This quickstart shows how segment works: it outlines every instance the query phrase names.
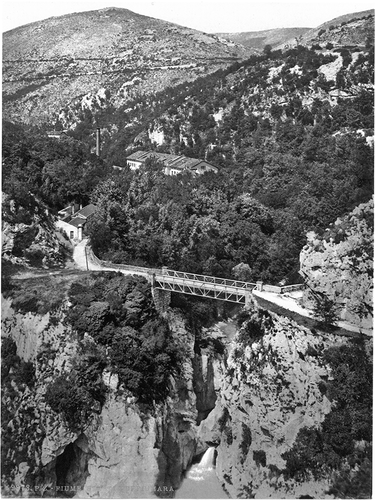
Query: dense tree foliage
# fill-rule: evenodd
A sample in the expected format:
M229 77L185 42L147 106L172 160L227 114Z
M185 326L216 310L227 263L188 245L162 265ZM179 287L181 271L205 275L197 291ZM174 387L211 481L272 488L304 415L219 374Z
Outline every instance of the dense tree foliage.
M8 122L3 122L3 155L2 188L15 203L17 210L20 206L23 210L33 213L37 205L36 200L44 202L46 206L55 210L62 208L72 201L78 203L87 204L90 198L90 193L100 180L108 174L108 170L97 156L90 153L87 147L82 143L67 136L59 140L50 138L44 133L35 129L25 129Z
M81 282L72 284L69 294L72 305L68 315L68 321L80 335L89 334L98 344L107 348L108 362L111 371L118 374L120 383L137 397L140 402L150 404L164 400L168 392L170 376L179 372L183 351L172 336L168 324L156 311L152 302L150 285L142 278L107 272L90 276ZM81 364L80 378L85 374L84 384L76 384L78 390L81 385L97 400L101 399L101 389L87 379L90 370L83 369ZM72 384L69 376L64 383ZM94 365L86 362L87 368ZM76 404L76 398L73 398L72 405ZM59 398L56 391L56 403ZM81 409L74 413L74 418ZM94 389L97 395L92 395Z
M73 359L72 368L69 372L65 372L51 382L47 387L45 398L47 402L55 412L62 414L69 427L75 431L82 430L88 423L92 415L96 413L100 413L101 408L105 401L106 389L102 379L102 373L107 364L105 353L92 342L86 341L81 344L78 355Z

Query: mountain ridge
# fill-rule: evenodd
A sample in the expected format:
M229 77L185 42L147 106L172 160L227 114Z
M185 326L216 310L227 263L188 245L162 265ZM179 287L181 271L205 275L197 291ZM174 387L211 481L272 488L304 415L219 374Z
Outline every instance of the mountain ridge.
M260 50L266 45L276 46L294 37L298 37L304 34L305 32L311 29L306 27L302 27L300 28L279 28L257 31L226 33L217 33L217 35L235 41L236 43L240 43L246 47L255 51Z
M126 100L127 96L157 90L186 81L191 81L203 74L207 74L238 60L246 58L246 49L232 42L222 41L214 35L210 35L164 21L134 13L127 9L110 8L105 10L93 11L56 17L22 26L3 34L3 97L5 117L31 123L49 120L53 112L75 99L103 88L111 93L119 94L119 99Z
M223 38L215 34L208 34L169 22L135 13L127 9L114 7L54 17L19 27L3 34L3 116L7 119L31 124L54 123L60 111L78 103L84 116L85 109L111 107L117 109L133 99L149 95L183 83L187 83L226 67L235 62L243 61L269 44L273 46L281 35L284 41L277 48L303 43L334 41L337 46L354 40L363 42L372 25L370 19L364 19L360 27L350 21L361 15L371 17L370 11L345 15L335 19L350 19L334 30L328 29L321 33L323 28L303 32L306 28L277 29L246 33L255 35L246 42L246 34L237 34L241 43ZM291 29L294 35L294 40L286 42ZM334 21L328 21L322 25L330 26Z
M361 11L342 15L321 24L315 28L312 28L301 36L299 43L305 44L322 41L333 41L334 33L332 33L333 29L335 28L339 29L344 25L352 22L356 20L362 19L367 16L374 16L374 9L368 9L370 10ZM289 46L293 45L294 39L289 39L283 44L278 45L275 49L283 48L287 45ZM326 38L328 37L321 37L323 30L329 33L328 40Z

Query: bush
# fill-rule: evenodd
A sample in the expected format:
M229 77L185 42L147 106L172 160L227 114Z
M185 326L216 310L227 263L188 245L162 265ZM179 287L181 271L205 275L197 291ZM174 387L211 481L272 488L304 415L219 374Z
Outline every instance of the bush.
M266 334L272 329L274 323L271 315L266 309L258 309L246 314L248 314L247 321L243 315L240 319L241 323L243 321L241 330L238 335L238 342L247 345L251 345L255 341L261 338Z
M253 459L255 462L257 466L261 465L265 468L267 464L266 455L265 451L261 450L254 450L253 453Z
M169 390L169 379L171 375L177 375L180 371L180 366L183 358L182 351L176 345L171 335L167 322L161 318L147 322L142 328L140 333L130 327L126 327L116 333L109 353L113 369L119 376L120 381L139 398L140 402L145 403L159 402L165 399Z
M45 396L46 401L55 412L62 414L69 427L74 431L82 430L91 416L95 413L99 413L105 401L106 393L106 387L102 379L102 373L107 364L105 353L91 341L85 341L80 345L80 349L77 355L72 361L72 370L68 373L64 373L48 385Z
M328 297L325 293L314 291L313 297L315 302L313 307L313 311L316 318L321 321L324 327L331 327L335 324L338 319L336 302Z
M77 378L64 374L55 379L47 388L45 396L46 401L52 409L57 413L61 413L70 429L74 431L82 430L87 422L95 407L93 399L88 392L84 388L77 384Z
M13 381L18 385L26 385L31 388L35 382L35 368L32 362L24 362L17 354L17 349L16 344L11 337L4 337L1 342L1 356L2 360L1 367L1 371L2 383L5 384L8 382Z
M239 447L240 447L242 453L241 462L242 464L245 460L252 442L252 436L250 428L246 425L247 424L242 423L242 437L241 442Z

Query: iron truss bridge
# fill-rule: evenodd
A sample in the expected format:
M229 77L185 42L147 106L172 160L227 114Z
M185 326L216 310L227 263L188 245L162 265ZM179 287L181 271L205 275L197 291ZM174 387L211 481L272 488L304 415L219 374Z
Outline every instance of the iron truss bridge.
M247 304L250 299L251 291L256 287L255 283L245 282L189 273L171 270L163 268L161 273L156 273L152 275L152 284L154 288L174 292L205 297L242 304Z

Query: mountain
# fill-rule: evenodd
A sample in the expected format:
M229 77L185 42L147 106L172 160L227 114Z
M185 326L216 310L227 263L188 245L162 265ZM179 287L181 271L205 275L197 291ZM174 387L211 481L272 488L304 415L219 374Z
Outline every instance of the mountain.
M374 9L348 14L333 19L305 32L297 42L304 45L315 43L325 43L330 42L336 45L362 45L368 40L373 43L374 37ZM292 46L296 44L296 39L292 37L280 44L276 48L283 48Z
M3 34L3 113L5 117L31 123L51 120L61 107L77 100L85 107L85 99L94 94L99 106L111 97L115 103L126 102L128 97L163 89L214 71L244 57L247 50L233 42L221 40L217 37L171 23L140 15L126 9L109 8L100 10L55 17L16 28Z
M310 28L279 28L277 29L273 29L261 31L230 33L217 33L218 36L227 39L229 39L250 49L253 49L253 52L263 49L267 44L275 47L291 39L298 38L300 37L310 30Z

